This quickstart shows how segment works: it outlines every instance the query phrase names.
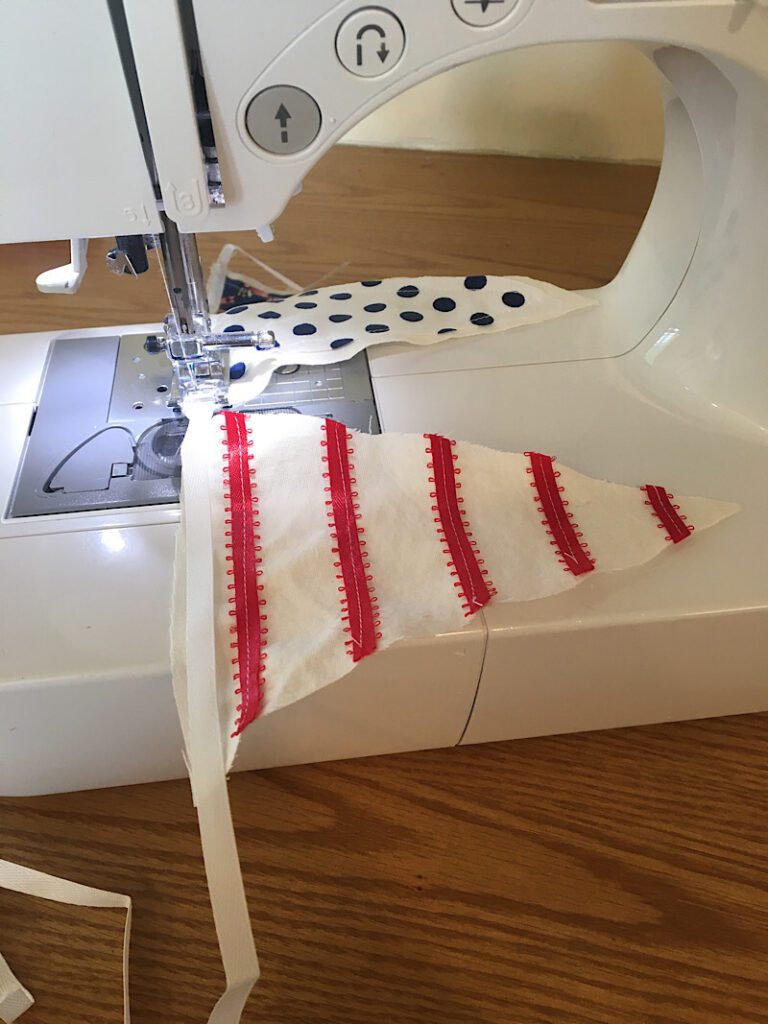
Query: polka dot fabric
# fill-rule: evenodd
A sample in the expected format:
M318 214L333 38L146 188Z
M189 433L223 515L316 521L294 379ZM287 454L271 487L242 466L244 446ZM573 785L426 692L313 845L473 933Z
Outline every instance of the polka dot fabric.
M306 291L278 302L239 306L214 317L214 330L227 332L273 330L278 345L266 351L237 352L246 362L246 372L231 388L232 403L244 403L262 392L276 369L289 364L319 365L346 360L371 345L394 342L422 346L474 338L482 334L501 332L566 315L594 304L592 299L532 279L477 275L461 277L396 278L365 281Z

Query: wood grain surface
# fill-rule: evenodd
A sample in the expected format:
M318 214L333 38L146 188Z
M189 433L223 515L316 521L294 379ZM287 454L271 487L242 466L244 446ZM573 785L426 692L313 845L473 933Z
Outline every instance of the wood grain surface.
M264 973L245 1020L273 1024L757 1024L768 1020L768 874L765 860L767 716L750 717L549 738L234 775L230 788L248 895ZM324 160L278 225L280 240L260 254L305 285L330 272L328 282L395 273L487 271L531 273L570 286L597 284L616 272L654 188L652 169L509 159L339 149ZM129 893L134 897L133 998L135 1024L203 1022L222 984L188 785L183 782L0 802L0 856L93 885ZM114 1024L121 1020L120 972L121 912L65 908L0 891L0 947L38 1000L24 1024ZM64 255L60 245L0 247L0 289L5 331L149 320L165 312L159 282L113 280L95 265L79 296L68 299L36 295L32 277ZM216 254L221 238L207 238L204 251Z
M593 287L611 278L623 261L650 200L656 177L654 168L489 156L456 155L336 147L323 159L276 224L277 241L264 246L253 232L199 235L203 259L214 260L224 242L237 242L305 287L367 278L405 274L524 273L568 288ZM135 323L162 319L168 308L158 270L135 278L118 277L105 271L102 257L115 240L91 241L88 275L75 296L41 295L34 286L37 273L70 259L66 242L0 247L0 306L5 334L9 332ZM240 260L236 265L243 273L260 275L252 263Z

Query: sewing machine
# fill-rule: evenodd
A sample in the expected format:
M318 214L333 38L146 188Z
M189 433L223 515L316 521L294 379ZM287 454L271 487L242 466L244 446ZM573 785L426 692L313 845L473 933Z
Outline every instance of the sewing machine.
M236 350L265 338L212 334L194 234L256 228L264 240L311 167L357 120L419 81L485 55L543 43L622 39L634 43L658 69L665 101L667 145L651 210L621 271L577 317L522 328L511 347L502 334L420 350L390 345L338 373L346 398L330 387L305 405L301 387L289 399L299 410L380 423L383 430L437 431L508 450L547 449L586 474L627 483L661 478L685 492L738 501L743 512L689 546L636 571L593 579L559 597L524 605L492 605L463 631L400 644L369 659L337 684L253 724L244 736L237 769L768 709L768 580L765 529L768 513L768 334L765 289L768 278L768 11L761 2L708 0L389 0L369 7L356 0L253 4L252 0L68 0L7 0L0 8L0 134L9 155L0 165L0 243L71 238L71 263L40 276L40 289L71 293L87 268L87 238L116 236L110 269L130 275L146 269L148 247L158 247L172 310L164 323L0 337L0 581L0 793L30 794L171 778L185 774L171 688L168 643L182 420L177 401L187 388L208 388L224 403ZM259 399L266 409L285 403L284 390Z

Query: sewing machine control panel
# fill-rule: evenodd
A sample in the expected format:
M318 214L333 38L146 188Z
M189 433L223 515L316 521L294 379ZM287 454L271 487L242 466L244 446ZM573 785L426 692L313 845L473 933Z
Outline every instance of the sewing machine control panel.
M406 74L425 60L435 60L434 43L444 52L447 43L452 50L487 41L488 29L505 29L507 20L516 10L521 16L533 0L446 0L448 19L452 32L429 33L431 46L425 46L423 13L401 3L384 6L369 6L347 10L336 8L293 42L275 58L263 79L282 78L280 83L253 91L244 108L244 124L249 140L267 154L289 156L300 154L338 134L339 125L348 120L349 111L340 109L339 100L347 107L358 106L370 96L370 90L358 91L351 87L355 78L371 81L381 79L384 87L395 79L394 72ZM317 61L317 55L331 49L331 32L339 75L333 73L333 62ZM308 87L307 69L320 68L321 89ZM295 70L297 66L304 70L298 80Z

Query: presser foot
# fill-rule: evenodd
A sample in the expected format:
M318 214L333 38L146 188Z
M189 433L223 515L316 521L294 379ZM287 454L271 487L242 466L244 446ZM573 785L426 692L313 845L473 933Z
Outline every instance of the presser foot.
M230 331L216 334L209 331L192 334L178 332L172 316L165 319L165 334L152 336L147 340L153 352L165 352L169 359L172 370L172 382L168 405L173 408L180 409L186 394L202 392L209 393L218 407L226 407L230 404L228 394L233 350L250 349L266 351L278 346L273 330L265 330L256 332L240 331Z

